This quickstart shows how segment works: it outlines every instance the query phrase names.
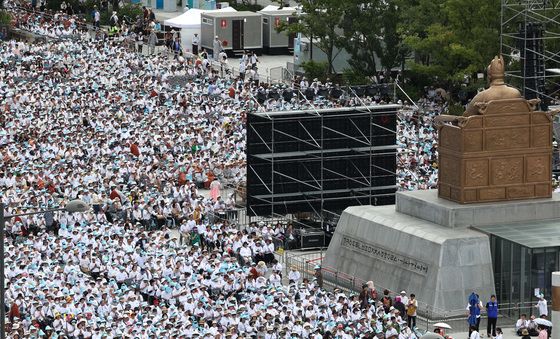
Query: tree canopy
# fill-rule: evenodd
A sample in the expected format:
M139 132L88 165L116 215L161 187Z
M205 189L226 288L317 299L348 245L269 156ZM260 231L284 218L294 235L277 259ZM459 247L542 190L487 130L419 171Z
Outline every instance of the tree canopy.
M301 0L303 14L299 23L286 29L302 32L307 37L315 37L317 45L327 56L331 70L334 48L345 48L351 56L349 63L353 70L367 76L376 76L381 72L403 67L405 59L410 72L431 82L443 85L461 82L466 77L484 70L488 62L499 50L500 12L500 0L344 0Z
M451 83L463 80L464 76L468 76L485 69L486 65L499 50L500 8L500 0L401 0L402 8L400 22L400 32L405 43L413 53L413 60L409 63L412 70L434 81Z
M288 25L283 23L278 29L295 33L298 32L313 40L313 45L319 48L326 55L329 75L333 70L333 63L335 56L335 48L340 45L341 35L339 26L343 17L343 11L344 1L336 0L301 0L300 4L302 14L298 23Z

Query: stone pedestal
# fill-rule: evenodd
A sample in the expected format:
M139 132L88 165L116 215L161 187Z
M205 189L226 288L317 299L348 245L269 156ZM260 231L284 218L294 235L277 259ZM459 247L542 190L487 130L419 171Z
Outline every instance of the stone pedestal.
M323 262L324 268L339 271L364 281L373 280L378 290L389 289L393 291L405 290L409 293L415 293L422 307L430 306L437 314L464 315L468 295L474 291L485 301L495 291L489 240L488 236L480 232L458 225L468 225L468 219L463 214L475 214L472 210L460 210L465 206L435 198L437 191L432 192L397 193L397 206L359 206L347 208L342 214ZM405 210L407 214L398 211Z
M485 203L462 205L438 197L437 191L433 190L401 192L396 195L396 211L434 223L442 226L454 228L503 224L528 221L540 221L560 219L560 194L554 194L549 198L520 201Z

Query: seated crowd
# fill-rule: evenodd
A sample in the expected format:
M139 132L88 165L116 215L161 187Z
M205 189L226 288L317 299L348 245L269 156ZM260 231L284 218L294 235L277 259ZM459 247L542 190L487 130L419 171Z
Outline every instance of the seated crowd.
M7 223L6 258L8 333L13 338L188 338L195 337L268 338L369 338L382 333L388 338L414 338L416 307L385 294L379 299L371 283L358 295L324 289L319 266L315 280L302 279L296 270L286 274L273 255L278 246L291 249L297 237L292 226L257 224L245 226L229 223L227 212L236 204L232 197L204 196L198 190L211 187L215 181L234 186L246 179L246 114L256 110L311 109L389 103L382 92L353 94L330 84L295 82L291 85L272 85L228 75L222 76L201 60L168 59L157 56L145 56L126 48L119 39L98 39L82 29L72 16L59 12L48 18L41 12L30 14L13 7L18 27L46 37L46 41L35 44L12 41L0 43L0 191L7 215L58 207L76 198L92 205L92 211L82 214L59 212L13 218ZM417 108L400 111L397 135L399 150L398 180L400 189L428 188L435 186L437 152L431 120L441 107L428 96ZM49 39L73 34L74 39Z

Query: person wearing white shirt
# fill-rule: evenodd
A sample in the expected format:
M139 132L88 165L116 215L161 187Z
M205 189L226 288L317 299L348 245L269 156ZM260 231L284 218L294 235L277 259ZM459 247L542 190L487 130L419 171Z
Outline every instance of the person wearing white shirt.
M398 337L398 333L394 326L389 326L388 330L385 333L385 338L390 339L396 339Z
M494 339L503 339L503 333L502 329L498 327L497 329L496 327L496 335Z
M408 304L409 299L408 297L405 290L404 290L400 292L401 300L401 301L406 307Z
M280 275L276 272L274 272L270 275L269 280L270 284L274 286L277 285L281 285L281 281L282 279Z
M298 283L301 277L301 276L300 272L296 271L295 268L292 267L288 275L288 278L290 282Z
M195 33L192 39L192 54L196 55L194 56L198 55L199 42L200 40L197 33Z
M283 268L282 264L280 263L275 259L273 262L272 271L278 272L280 276L282 276L282 272Z
M187 244L189 243L190 235L189 226L187 222L183 222L180 227L180 237L179 242L182 246L182 244Z
M479 339L481 338L479 333L476 328L476 326L471 326L470 328L470 332L469 339Z
M239 253L241 260L242 258L242 262L241 264L243 265L251 262L252 252L250 247L249 247L247 242L244 242L242 247L240 248Z
M526 314L521 314L520 319L517 320L515 327L516 331L520 337L523 330L523 329L527 329L528 325L528 321L526 317Z
M543 315L547 317L548 315L547 300L545 299L543 294L540 294L538 303L537 304L535 307L537 308L539 312L539 316L542 317Z

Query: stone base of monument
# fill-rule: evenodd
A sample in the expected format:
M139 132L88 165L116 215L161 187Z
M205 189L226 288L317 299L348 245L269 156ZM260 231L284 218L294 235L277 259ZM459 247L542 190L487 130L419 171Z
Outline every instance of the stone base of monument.
M560 195L554 194L549 198L518 201L487 203L478 203L465 205L438 198L436 190L426 190L424 191L404 192L396 194L396 211L402 213L448 227L457 228L503 224L528 221L538 221L560 219Z
M387 288L393 291L405 290L409 293L414 293L419 301L428 305L440 314L457 315L465 314L468 295L475 290L483 300L487 300L495 291L491 255L488 235L466 227L458 228L457 224L468 225L448 216L458 215L465 206L437 198L437 190L424 192L397 193L397 206L359 206L347 208L341 216L323 262L324 269L333 269L366 281L373 280L378 290ZM399 211L406 200L406 214ZM496 204L484 204L489 207Z

